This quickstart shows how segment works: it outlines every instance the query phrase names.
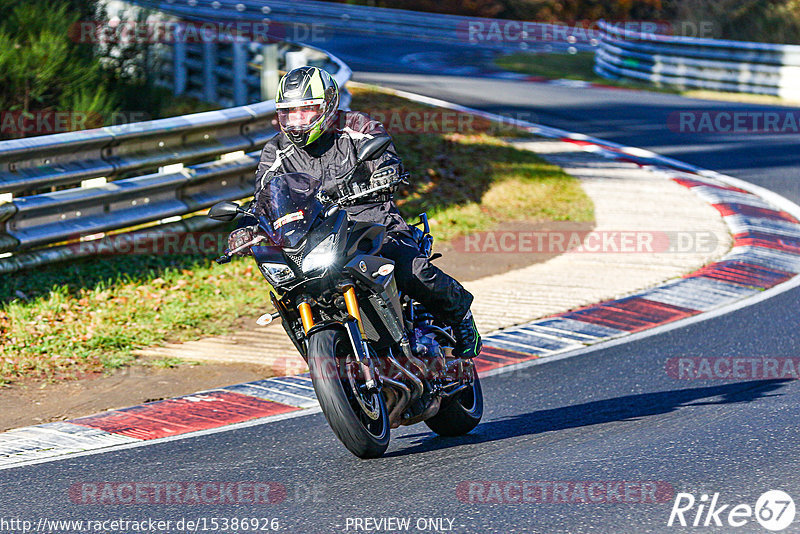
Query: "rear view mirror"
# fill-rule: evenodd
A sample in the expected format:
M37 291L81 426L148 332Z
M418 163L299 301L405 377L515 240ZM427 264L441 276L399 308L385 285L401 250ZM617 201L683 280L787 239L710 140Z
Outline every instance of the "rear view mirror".
M224 201L216 204L209 210L208 217L215 220L226 222L233 221L240 213L240 208L236 203L228 201Z
M371 139L364 143L357 152L358 161L366 161L373 160L380 156L385 152L392 141L391 137L387 136L379 136Z

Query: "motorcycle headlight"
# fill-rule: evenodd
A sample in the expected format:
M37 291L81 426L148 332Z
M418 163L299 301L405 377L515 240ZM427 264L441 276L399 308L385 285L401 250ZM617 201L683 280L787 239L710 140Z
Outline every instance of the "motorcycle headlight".
M330 266L334 261L336 257L336 235L332 234L315 247L312 251L307 254L302 263L302 269L304 273L308 273L318 269L324 268Z
M293 279L295 276L293 272L288 265L277 263L260 263L259 267L262 273L270 284L274 286L287 282Z

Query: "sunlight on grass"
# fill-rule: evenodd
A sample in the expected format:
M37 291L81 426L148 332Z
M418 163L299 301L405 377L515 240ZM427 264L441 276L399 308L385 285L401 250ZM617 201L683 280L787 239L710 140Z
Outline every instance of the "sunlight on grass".
M133 350L169 340L185 340L226 332L240 315L250 315L268 307L268 287L249 259L241 259L224 266L202 261L192 269L165 269L149 280L128 281L122 280L102 282L91 288L75 287L66 282L44 294L28 301L17 299L5 302L0 310L0 379L6 381L21 377L68 378L78 374L116 368L131 362Z
M657 86L649 83L622 79L614 80L603 77L594 72L594 52L579 52L575 54L566 54L518 52L498 57L495 61L496 65L503 69L524 74L552 79L584 80L588 82L624 88L648 90L671 93L679 93L678 89L666 86Z
M573 55L567 54L538 54L526 52L517 52L499 57L494 61L497 66L505 70L552 79L562 79L581 80L593 83L623 88L678 94L690 98L770 105L796 106L800 105L800 101L783 99L775 96L687 88L683 89L674 86L653 84L649 82L623 79L611 79L600 76L594 72L594 52L579 52Z

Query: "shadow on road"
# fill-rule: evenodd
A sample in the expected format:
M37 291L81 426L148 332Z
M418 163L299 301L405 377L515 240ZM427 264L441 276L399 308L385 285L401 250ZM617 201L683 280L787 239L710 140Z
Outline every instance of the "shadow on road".
M385 457L401 456L470 444L482 443L548 432L618 421L633 421L646 417L674 412L684 407L744 403L771 396L786 383L793 380L756 380L715 386L631 395L515 415L482 423L468 435L455 438L442 438L431 432L399 436L396 440L413 440L410 446L388 453Z

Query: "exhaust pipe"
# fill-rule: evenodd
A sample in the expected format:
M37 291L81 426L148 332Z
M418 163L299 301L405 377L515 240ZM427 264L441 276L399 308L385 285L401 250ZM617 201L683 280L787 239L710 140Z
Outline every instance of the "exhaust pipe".
M399 381L386 377L382 377L382 382L394 388L392 393L399 392L399 397L396 403L392 408L389 415L390 425L391 428L396 428L400 426L402 413L404 412L410 403L411 395L411 391L406 385Z

